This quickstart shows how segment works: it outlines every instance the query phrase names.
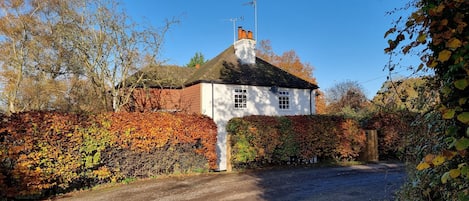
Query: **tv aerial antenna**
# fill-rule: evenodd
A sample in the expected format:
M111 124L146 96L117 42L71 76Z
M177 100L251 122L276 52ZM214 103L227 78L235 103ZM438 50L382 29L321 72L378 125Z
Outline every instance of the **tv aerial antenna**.
M252 0L252 1L242 4L245 5L252 5L254 8L254 16L255 32L255 40L258 40L258 28L257 11L257 0Z
M231 18L230 17L229 21L232 22L233 26L233 43L237 42L236 41L236 22L239 21L243 21L244 19L244 18L242 15L241 17Z

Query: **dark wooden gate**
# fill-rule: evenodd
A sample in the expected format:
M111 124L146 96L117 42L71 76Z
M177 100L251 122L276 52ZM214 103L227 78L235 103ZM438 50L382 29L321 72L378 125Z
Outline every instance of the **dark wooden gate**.
M377 130L367 130L365 131L366 135L367 139L366 138L366 143L365 147L363 151L360 155L360 159L363 161L378 161L379 159L378 147L378 143Z

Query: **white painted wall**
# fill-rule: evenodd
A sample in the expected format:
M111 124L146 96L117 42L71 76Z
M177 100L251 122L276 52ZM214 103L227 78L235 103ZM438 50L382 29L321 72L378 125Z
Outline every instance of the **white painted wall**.
M256 43L257 42L251 39L243 39L236 41L234 44L235 53L238 59L239 57L241 64L255 64L256 58L255 49Z
M202 83L201 91L202 93L202 114L212 117L218 128L217 145L217 149L219 170L226 170L227 161L226 160L226 135L227 137L226 126L227 122L234 117L241 117L251 115L264 115L273 116L296 115L306 115L314 113L314 92L309 89L291 89L281 88L278 90L287 90L290 94L290 110L280 110L278 106L278 99L277 95L271 92L269 87L246 86L240 85L228 85L220 84ZM234 89L239 87L247 89L247 108L241 109L234 109ZM310 111L310 105L311 103L313 112Z

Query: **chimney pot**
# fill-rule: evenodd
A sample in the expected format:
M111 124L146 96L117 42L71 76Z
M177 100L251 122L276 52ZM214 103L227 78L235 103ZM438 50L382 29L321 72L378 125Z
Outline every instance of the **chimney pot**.
M253 33L250 31L248 31L247 39L248 38L249 39L253 39Z
M239 26L238 29L238 40L242 39L242 30L243 32L242 26Z

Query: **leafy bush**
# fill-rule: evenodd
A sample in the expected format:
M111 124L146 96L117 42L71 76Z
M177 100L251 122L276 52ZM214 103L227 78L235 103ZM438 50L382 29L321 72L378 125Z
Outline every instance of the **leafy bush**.
M406 165L407 163L408 182L405 183L398 194L398 200L467 200L466 195L468 193L469 185L467 181L469 176L466 156L467 152L463 150L456 152L448 149L448 145L460 148L455 142L451 141L443 134L451 127L448 122L444 120L439 112L434 111L417 117L414 123L415 129L410 130L406 139L407 144ZM448 172L445 177L439 174L443 172ZM452 166L458 167L458 169L452 170Z
M340 160L351 160L357 158L359 153L365 145L366 139L365 132L360 128L359 124L356 120L335 116L315 115L317 116L293 116L288 118L292 120L294 132L299 138L301 154L305 160L316 156L327 158L332 158Z
M78 188L88 187L96 184L128 178L145 177L175 172L185 172L211 168L216 168L216 154L215 150L216 136L216 127L214 122L205 116L158 113L113 113L98 115L90 115L68 114L49 112L31 112L17 114L7 117L2 117L0 124L0 190L0 197L15 198L37 198Z
M341 160L348 160L356 158L363 147L365 143L365 136L364 131L359 128L359 123L353 120L335 116L292 116L282 117L260 116L249 116L241 118L235 118L229 121L227 127L227 131L231 136L231 140L230 144L232 148L231 159L235 167L245 166L252 167L267 164L283 164L297 158L300 161L308 161L315 156L326 158L331 158Z
M217 158L215 145L217 134L215 123L209 117L198 115L175 114L163 113L109 113L102 118L111 124L110 131L116 137L115 142L117 146L123 149L128 149L137 152L149 152L156 148L161 148L168 145L174 146L182 144L192 144L197 147L195 151L200 154L204 155L209 162L210 168L215 169L217 166L216 162Z
M93 120L86 116L80 115L68 115L56 113L37 113L24 113L12 116L2 123L0 130L0 186L2 190L1 195L9 197L15 196L41 194L44 190L55 191L72 187L77 180L87 180L87 178L93 177L94 171L98 169L98 165L100 148L97 144L104 145L108 134L99 127L92 124ZM95 140L96 146L94 146L88 142Z
M195 153L193 145L187 144L176 146L167 145L163 147L155 148L144 152L134 151L127 149L113 149L109 148L103 152L102 161L109 169L115 172L115 177L111 180L115 181L128 178L151 178L161 174L182 173L195 172L201 169L205 170L209 169L206 158L202 155Z
M416 129L412 125L417 115L414 113L406 111L396 111L394 112L380 112L370 115L372 116L365 120L363 120L363 128L371 130L378 130L378 148L379 158L383 160L396 159L403 159L405 150L407 146L406 141L408 136L412 131L412 129Z
M386 32L385 37L396 37L388 41L389 46L384 50L391 55L404 55L415 54L415 49L423 61L415 71L429 71L434 72L434 76L437 86L426 85L433 90L438 89L440 102L430 110L432 114L417 122L424 132L415 132L411 134L417 137L415 146L423 150L415 150L418 155L425 154L418 164L408 163L419 171L409 173L409 182L401 195L403 200L469 200L469 157L468 153L469 149L469 69L468 61L469 56L469 27L467 23L469 1L459 0L444 1L436 0L416 0L406 5L413 12L406 18L401 18ZM428 143L422 143L418 138L425 138L430 133L435 133L436 144L431 137ZM395 65L389 65L391 72ZM411 191L416 194L406 194Z

